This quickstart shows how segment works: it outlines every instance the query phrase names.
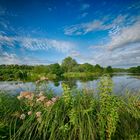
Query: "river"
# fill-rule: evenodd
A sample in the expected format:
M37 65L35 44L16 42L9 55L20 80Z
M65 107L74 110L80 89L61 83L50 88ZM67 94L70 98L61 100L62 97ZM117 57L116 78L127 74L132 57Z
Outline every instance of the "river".
M53 92L57 95L61 95L63 91L62 87L62 83L64 82L69 85L70 88L76 88L80 89L85 88L92 89L95 91L96 91L98 83L100 78L91 77L90 79L68 79L57 81L52 81L44 82L39 86L36 85L35 82L26 82L8 81L0 81L0 89L1 91L5 91L11 94L16 94L20 93L20 91L41 91L51 90ZM140 91L140 75L134 75L126 73L121 73L123 74L118 73L120 74L115 74L112 76L113 84L114 82L114 87L113 89L115 94L124 94L126 90L133 91L133 92L138 91Z

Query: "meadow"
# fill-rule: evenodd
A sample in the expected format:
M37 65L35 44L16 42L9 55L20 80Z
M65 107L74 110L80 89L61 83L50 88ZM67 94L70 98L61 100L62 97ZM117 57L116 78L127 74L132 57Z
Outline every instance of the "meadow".
M135 93L128 91L122 96L118 96L113 93L113 82L109 76L103 76L100 80L98 87L98 94L95 94L93 90L85 89L81 90L75 89L71 89L67 84L63 84L63 95L58 97L48 90L45 92L22 92L18 95L12 96L1 91L0 96L0 139L5 140L73 140L126 140L140 140L140 99L139 92Z

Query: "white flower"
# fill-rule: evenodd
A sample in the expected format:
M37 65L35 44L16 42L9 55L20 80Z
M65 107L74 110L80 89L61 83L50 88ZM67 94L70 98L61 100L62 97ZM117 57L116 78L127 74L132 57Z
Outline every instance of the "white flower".
M34 95L32 92L24 91L23 90L20 94L20 96L31 100L33 99Z
M37 103L39 101L43 102L44 101L46 97L45 96L41 96L37 99Z
M17 96L17 99L21 100L22 98L21 94L20 96Z
M32 95L26 95L25 98L31 100L33 100L34 96L34 94L30 94Z
M50 99L54 102L56 102L58 98L56 97L54 97Z
M39 117L37 118L41 117L41 112L36 112L36 117Z
M20 119L24 120L26 116L25 114L21 114Z
M30 111L29 110L28 115L31 115L32 113L32 111Z

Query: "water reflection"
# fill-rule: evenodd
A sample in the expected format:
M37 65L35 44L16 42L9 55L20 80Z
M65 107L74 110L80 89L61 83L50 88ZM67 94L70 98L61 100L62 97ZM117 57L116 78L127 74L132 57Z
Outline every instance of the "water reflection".
M99 80L99 77L89 77L85 78L77 79L70 78L72 79L64 79L52 81L44 82L38 85L37 85L33 82L24 82L10 81L1 81L0 84L0 90L4 90L12 94L19 93L19 92L24 90L35 91L39 91L41 90L46 91L47 89L52 90L58 95L61 95L63 91L62 87L62 83L68 84L67 85L71 88L76 88L80 89L87 88L96 91ZM126 74L127 73L123 74L117 74L111 75L112 79L114 83L114 92L117 94L123 94L126 89L136 91L140 90L140 76L130 74Z

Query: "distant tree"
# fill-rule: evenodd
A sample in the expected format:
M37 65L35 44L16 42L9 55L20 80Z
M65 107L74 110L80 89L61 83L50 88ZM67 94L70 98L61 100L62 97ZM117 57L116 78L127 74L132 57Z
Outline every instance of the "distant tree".
M94 70L94 66L88 63L83 63L85 64L79 64L77 70L79 72L93 72Z
M108 66L105 70L105 72L109 73L113 73L113 70L111 66Z
M129 68L129 72L136 73L140 73L140 66L136 66L138 67L133 67Z
M26 80L27 78L27 72L25 71L20 70L16 72L15 75L16 78L22 80Z
M76 60L75 60L70 57L66 57L68 58L65 58L62 62L61 66L64 72L72 72L75 66L77 66L77 64Z
M104 69L103 70L103 66L102 68L99 64L96 64L94 68L94 71L100 73L102 73Z
M39 65L38 66L34 66L34 72L39 74L42 73L49 73L49 70L47 66Z
M48 66L50 71L50 73L55 74L58 76L62 76L61 75L63 72L59 64L57 63L53 64L52 64Z

